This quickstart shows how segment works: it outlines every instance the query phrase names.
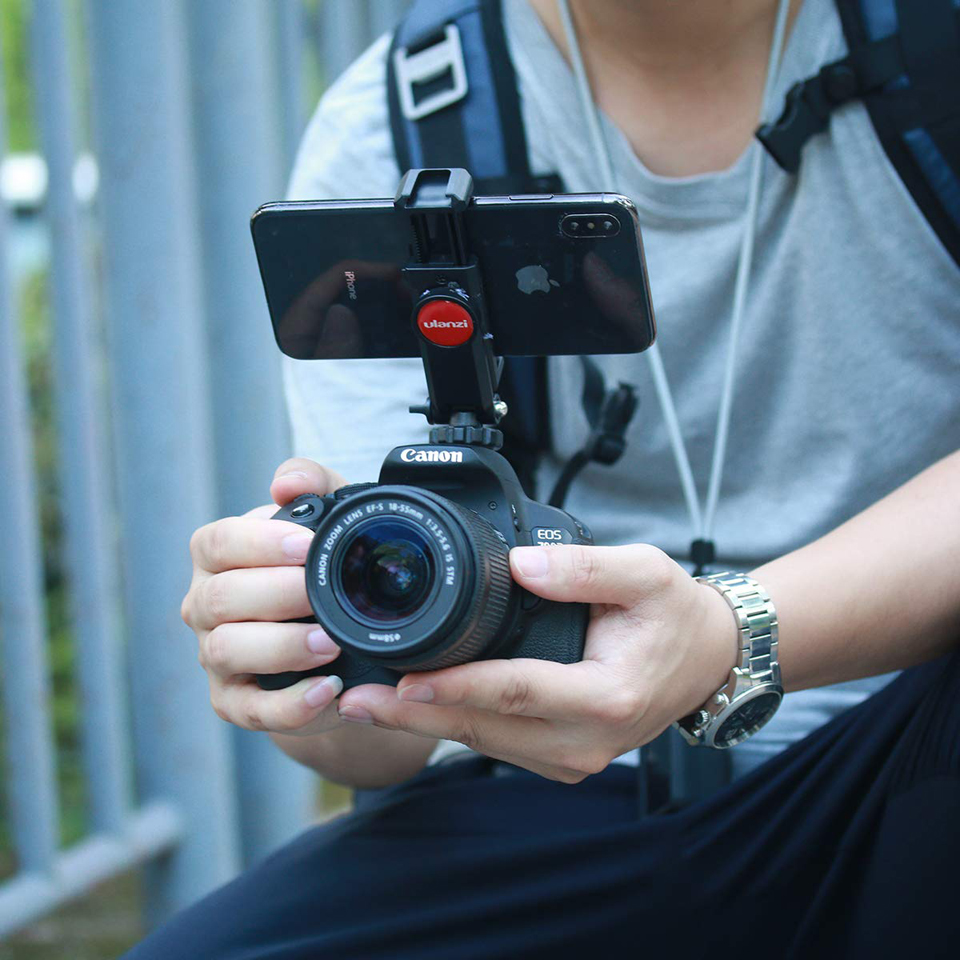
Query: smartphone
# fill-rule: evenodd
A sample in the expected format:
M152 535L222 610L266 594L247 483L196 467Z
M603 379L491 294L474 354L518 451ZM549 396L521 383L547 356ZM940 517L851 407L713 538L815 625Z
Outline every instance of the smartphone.
M463 214L468 250L479 262L494 353L501 356L533 356L636 353L652 345L655 328L637 212L631 201L621 195L595 194L474 197ZM421 350L412 324L413 296L400 271L414 260L408 216L385 199L266 203L256 211L250 223L276 341L284 354L299 359L418 357Z

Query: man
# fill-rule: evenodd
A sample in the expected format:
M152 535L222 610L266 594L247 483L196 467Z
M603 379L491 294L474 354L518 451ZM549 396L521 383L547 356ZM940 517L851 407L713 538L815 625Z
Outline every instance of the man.
M315 625L283 622L309 613L301 571L310 536L269 519L272 506L200 529L192 544L196 572L183 614L197 633L216 711L230 722L270 732L281 748L329 778L363 788L405 783L371 809L300 839L151 938L132 957L501 957L565 956L598 942L696 956L737 945L774 955L884 955L901 943L933 952L958 922L946 899L946 872L960 852L954 816L960 800L957 636L960 617L957 378L960 373L960 275L887 163L861 105L837 111L826 134L808 144L799 179L767 166L737 363L737 386L715 536L723 567L746 572L768 592L780 623L779 657L784 687L793 692L771 724L732 751L740 779L705 803L636 821L632 773L616 760L707 703L729 678L740 644L726 598L678 565L691 538L666 429L648 405L618 466L585 471L568 505L608 547L513 550L512 575L537 595L595 605L582 664L492 660L404 678L398 689L367 685L343 693L337 677L311 678L283 691L260 691L250 675L336 665L337 648ZM618 184L640 209L664 363L694 475L704 484L709 470L752 149L777 6L774 0L596 1L571 7ZM281 466L270 492L277 503L374 477L387 449L421 430L403 410L424 391L417 362L288 363L287 385L298 450L328 465L299 457ZM382 39L327 93L304 139L291 187L293 197L392 196L399 176L388 131ZM598 189L596 164L566 57L571 54L555 0L508 0L504 11L535 172L557 169L570 191ZM845 48L830 0L792 2L772 102ZM550 367L554 470L583 440L576 362L558 358ZM642 357L603 358L608 376L650 386ZM469 758L423 768L442 740L465 744L500 764ZM864 680L922 663L854 710L841 712L887 681Z

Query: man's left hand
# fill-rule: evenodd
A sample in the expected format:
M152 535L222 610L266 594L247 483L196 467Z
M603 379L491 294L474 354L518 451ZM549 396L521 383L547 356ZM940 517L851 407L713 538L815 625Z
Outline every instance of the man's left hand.
M698 583L662 551L644 544L616 547L551 546L514 548L511 552L512 574L521 586L545 599L592 604L583 661L571 665L532 659L478 661L436 671L407 674L396 689L381 685L363 685L343 693L339 707L341 719L461 742L483 754L528 769L550 779L573 783L604 769L614 757L649 742L674 721L700 708L725 682L736 659L736 625L726 602L716 591Z

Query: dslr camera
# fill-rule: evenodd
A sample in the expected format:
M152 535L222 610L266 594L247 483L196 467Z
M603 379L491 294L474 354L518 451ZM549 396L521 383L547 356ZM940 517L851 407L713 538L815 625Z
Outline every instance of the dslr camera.
M348 687L369 682L395 684L405 672L436 669L482 658L529 657L568 663L581 660L587 619L587 605L543 600L517 586L510 574L508 551L514 545L592 543L589 531L568 512L527 499L511 466L499 453L484 447L437 443L394 448L384 462L379 483L349 485L328 496L301 496L283 508L275 517L304 525L316 534L305 563L307 593L317 621L343 649L333 668ZM279 674L260 679L263 687L285 686L302 675Z
M570 663L582 660L588 605L544 600L519 587L510 576L509 548L522 545L593 544L590 530L563 509L527 498L512 465L499 452L503 437L498 425L507 408L497 393L503 360L496 356L478 258L472 255L467 213L475 208L470 175L461 170L414 170L405 176L389 213L402 222L408 238L404 262L393 271L382 260L340 259L327 267L312 265L297 289L284 299L272 279L275 273L287 283L296 269L277 265L273 252L282 232L275 217L257 231L264 208L254 217L254 236L278 341L289 355L325 357L335 332L341 357L347 342L352 356L411 355L395 334L391 347L361 313L372 296L385 303L383 283L392 284L388 301L402 304L404 326L424 363L429 395L427 405L410 410L424 414L432 425L429 443L398 446L384 460L378 482L346 486L327 496L301 495L274 516L310 529L315 535L305 563L306 587L314 618L343 651L332 666L347 688L364 683L396 684L406 672L436 669L478 659L526 657ZM618 230L619 244L639 265L642 293L629 308L635 324L624 322L624 300L607 290L598 295L595 314L616 305L619 326L608 324L632 353L652 343L652 322L638 233ZM550 212L548 242L567 251L580 242L560 227L570 216L597 209L598 221L608 208L607 194L569 199L564 209ZM567 272L572 278L581 265L603 279L612 273L597 271L598 248L618 241L596 237L577 258L567 255ZM289 672L257 677L261 687L278 690L310 674ZM296 334L296 348L285 348L284 324ZM304 211L301 204L294 212L302 232ZM628 201L616 198L620 215ZM550 263L562 281L569 278Z

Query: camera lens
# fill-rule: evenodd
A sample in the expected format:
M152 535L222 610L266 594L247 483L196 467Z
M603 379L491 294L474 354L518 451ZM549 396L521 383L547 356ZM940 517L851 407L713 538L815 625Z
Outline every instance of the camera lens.
M339 501L325 516L317 530L306 563L307 590L313 612L323 628L344 650L397 670L434 669L491 654L510 633L519 610L519 593L510 576L507 544L503 536L478 513L433 492L403 485L377 485Z
M420 609L428 595L434 579L435 567L426 539L416 527L402 520L385 518L371 520L357 529L352 538L343 548L339 576L342 599L358 614L358 618L395 626L407 620Z

